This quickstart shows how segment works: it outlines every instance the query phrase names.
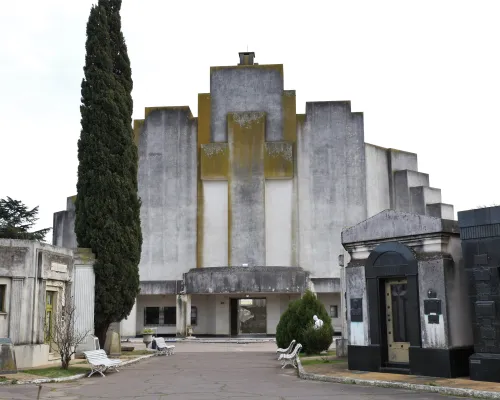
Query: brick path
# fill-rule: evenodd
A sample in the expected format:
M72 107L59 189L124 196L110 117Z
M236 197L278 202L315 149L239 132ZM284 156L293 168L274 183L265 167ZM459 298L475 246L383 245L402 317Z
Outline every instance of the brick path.
M306 399L323 400L335 398L351 400L360 399L399 399L407 397L413 400L443 400L452 398L438 395L391 389L299 380L294 369L281 370L274 352L276 347L274 343L260 343L244 345L226 344L176 343L176 355L169 357L156 357L122 369L119 373L109 373L105 379L97 376L69 383L47 384L42 387L41 399L79 400L102 399L125 399L148 400L158 399L201 400L229 399L236 400L273 400ZM36 399L37 388L33 386L0 386L0 399L19 400Z

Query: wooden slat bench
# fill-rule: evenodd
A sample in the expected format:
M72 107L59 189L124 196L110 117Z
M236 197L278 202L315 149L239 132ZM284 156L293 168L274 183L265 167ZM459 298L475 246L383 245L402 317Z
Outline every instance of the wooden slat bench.
M296 362L298 354L300 351L302 347L303 346L299 343L290 354L281 354L278 360L282 360L282 369L286 367L284 366L291 365L295 368L297 368L297 366Z
M112 369L118 372L120 371L116 368L121 364L121 360L115 359L109 359L105 351L101 349L102 350L95 350L83 352L87 361L90 365L91 371L88 377L92 376L96 372L100 373L102 377L105 377L104 373L108 370Z
M157 337L155 338L157 353L159 355L170 355L174 354L175 345L167 345L163 337Z
M284 348L278 348L276 352L278 353L278 359L283 354L288 354L293 350L293 346L296 342L295 338L294 340L292 340L290 344L287 348L283 349Z

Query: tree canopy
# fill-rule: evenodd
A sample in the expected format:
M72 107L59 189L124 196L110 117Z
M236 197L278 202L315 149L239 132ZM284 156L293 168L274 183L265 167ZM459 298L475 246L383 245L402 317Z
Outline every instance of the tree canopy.
M7 197L4 199L0 199L0 238L44 241L46 234L52 229L50 228L41 229L30 233L30 231L38 220L39 205L31 209L30 209L21 201Z

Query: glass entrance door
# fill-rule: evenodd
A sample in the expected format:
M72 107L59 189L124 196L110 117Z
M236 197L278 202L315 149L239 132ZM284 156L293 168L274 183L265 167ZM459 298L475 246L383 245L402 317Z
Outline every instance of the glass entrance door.
M386 316L387 330L388 352L388 362L391 363L405 364L409 363L409 342L407 320L407 283L406 279L396 279L386 281L385 287L386 299Z

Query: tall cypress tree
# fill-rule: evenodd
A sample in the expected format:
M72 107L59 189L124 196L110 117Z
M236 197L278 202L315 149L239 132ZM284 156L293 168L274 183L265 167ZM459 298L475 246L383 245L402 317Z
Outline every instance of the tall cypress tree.
M75 230L79 247L90 247L96 255L97 260L94 266L96 279L95 322L95 334L103 345L108 327L112 322L119 321L128 316L139 291L139 276L138 271L142 242L140 223L140 203L137 193L137 150L133 141L131 123L131 98L114 73L114 56L107 6L92 6L87 26L86 59L82 84L81 135L78 144L78 156L79 160L78 175Z

